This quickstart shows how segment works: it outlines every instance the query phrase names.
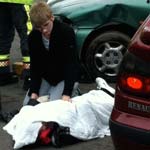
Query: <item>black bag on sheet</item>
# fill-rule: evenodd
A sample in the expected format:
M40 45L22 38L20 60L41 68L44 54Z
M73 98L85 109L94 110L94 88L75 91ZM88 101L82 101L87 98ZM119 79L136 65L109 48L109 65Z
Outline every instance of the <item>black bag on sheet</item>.
M82 141L70 135L70 131L68 127L64 127L59 125L58 123L52 122L47 122L49 123L44 123L45 129L39 132L39 135L37 139L37 142L43 144L41 145L45 144L46 145L50 144L56 147L62 147L68 145L74 144Z

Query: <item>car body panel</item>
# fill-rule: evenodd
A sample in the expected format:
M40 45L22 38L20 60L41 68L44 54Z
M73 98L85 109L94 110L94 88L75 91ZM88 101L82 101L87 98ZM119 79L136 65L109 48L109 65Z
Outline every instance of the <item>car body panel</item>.
M146 44L142 41L141 42L141 38L144 38L140 36L142 36L141 33L141 32L146 33L146 35L145 33L146 37L143 37L149 39L150 37L150 29L146 27L144 28L141 26L140 28L136 33L132 39L132 46L131 44L129 50L132 54L133 52L136 56L141 58L147 61L150 61L150 56L149 58L150 54L150 46ZM150 21L148 21L149 19L149 15L146 19L144 24L142 25L145 26L150 26ZM140 54L145 53L142 55Z
M150 28L150 14L137 31L133 37L128 48L128 50L125 55L120 66L118 78L116 85L115 104L111 114L110 121L110 128L113 142L115 146L116 150L124 150L127 144L133 145L127 149L129 150L135 149L140 150L150 150L150 144L149 140L150 136L150 83ZM132 77L132 82L129 82L128 77ZM135 86L137 82L142 86Z
M110 82L116 81L118 70L119 65L123 55L126 50L129 41L141 23L149 14L150 6L147 2L147 0L107 0L109 1L103 0L91 0L93 1L85 0L49 0L48 3L50 6L55 17L57 17L64 22L69 23L73 28L75 32L77 44L77 48L78 54L80 61L86 69L88 73L94 81L96 76L100 76ZM124 51L120 52L120 56L117 60L113 61L109 61L107 63L102 59L106 59L105 54L111 55L111 53L116 53L116 49L110 52L113 44L119 47L124 47ZM91 48L91 46L95 41L99 37L101 37L98 41L96 46ZM106 45L107 42L109 46L106 53L106 48L102 45ZM108 38L111 33L111 40ZM113 35L117 32L116 36ZM105 35L102 38L101 35ZM102 43L101 39L104 39ZM97 56L102 56L98 58ZM113 65L115 61L115 66Z
M132 0L111 0L107 1L101 0L91 0L93 1L85 0L64 0L62 1L52 1L50 4L53 12L55 16L59 15L64 16L72 21L72 23L75 29L78 29L77 35L76 39L79 39L77 43L78 43L78 49L82 49L82 47L86 38L92 31L99 27L111 22L117 22L121 24L127 24L133 27L133 28L137 28L140 24L140 21L142 21L147 17L150 7L150 5L147 5L146 1L142 1ZM82 29L84 30L84 34L83 35ZM138 13L140 15L137 15L137 11ZM145 9L144 11L142 10Z
M118 122L111 120L110 119L111 133L112 139L115 146L115 150L145 150L149 150L150 148L149 146L150 132L148 132L145 130L137 128L131 128L130 126L118 123Z
M126 113L129 113L134 115L143 116L149 118L150 118L150 100L148 100L145 98L144 98L133 96L123 92L124 91L118 90L117 90L115 98L116 103L115 108L122 111ZM143 102L144 100L144 104Z
M72 21L74 25L79 27L82 28L95 28L108 22L115 22L117 21L121 23L130 24L130 25L135 27L139 26L137 20L143 20L143 18L147 17L147 12L149 11L150 7L146 2L134 0L111 0L107 1L101 0L91 0L93 1L85 0L66 0L64 1L55 3L55 4L51 6L52 9L54 14L60 14L66 17ZM136 15L138 11L139 15ZM145 9L145 11L142 10Z
M146 131L150 133L150 121L148 120L150 120L147 116L147 118L145 117L139 116L124 112L125 113L123 113L117 109L113 108L115 109L113 110L111 119L112 121L116 121L116 122L121 124L124 125L125 125L132 128L133 127L135 128L145 130L146 133ZM143 128L144 125L144 129Z
M75 30L76 34L76 37L77 49L79 57L80 59L81 55L81 49L82 49L84 44L83 44L87 38L87 34L88 35L94 30L91 28L87 28L81 29L79 28Z

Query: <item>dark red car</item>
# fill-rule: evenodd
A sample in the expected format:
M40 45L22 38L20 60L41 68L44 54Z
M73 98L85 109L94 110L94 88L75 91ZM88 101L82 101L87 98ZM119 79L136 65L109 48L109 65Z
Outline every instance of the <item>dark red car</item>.
M130 44L128 50L125 55L120 66L119 73L116 86L115 100L115 104L110 118L110 129L113 142L116 150L150 150L150 15L147 18L138 30L132 39Z

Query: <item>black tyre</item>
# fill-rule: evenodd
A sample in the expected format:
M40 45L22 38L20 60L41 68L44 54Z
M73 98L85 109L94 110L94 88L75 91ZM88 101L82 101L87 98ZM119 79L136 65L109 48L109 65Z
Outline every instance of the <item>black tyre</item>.
M118 72L119 66L122 60L124 54L127 50L127 47L129 43L130 39L130 37L129 36L117 31L111 31L101 34L94 39L93 40L88 47L85 57L85 62L88 70L94 81L96 77L101 77L110 82L115 82Z

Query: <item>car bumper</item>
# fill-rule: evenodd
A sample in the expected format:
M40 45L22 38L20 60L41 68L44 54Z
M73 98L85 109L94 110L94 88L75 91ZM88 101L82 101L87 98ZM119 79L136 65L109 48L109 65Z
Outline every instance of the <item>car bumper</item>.
M116 121L112 116L114 115L112 115L109 123L110 127L111 134L114 145L116 149L117 150L134 150L132 149L141 150L150 150L150 132L149 130L141 129L134 127L131 121L131 125L128 124L127 126L126 124ZM113 110L112 114L115 113L120 113L121 112L114 109ZM129 115L125 115L127 116L126 120L127 119L130 117L130 113ZM143 125L144 127L144 124Z

